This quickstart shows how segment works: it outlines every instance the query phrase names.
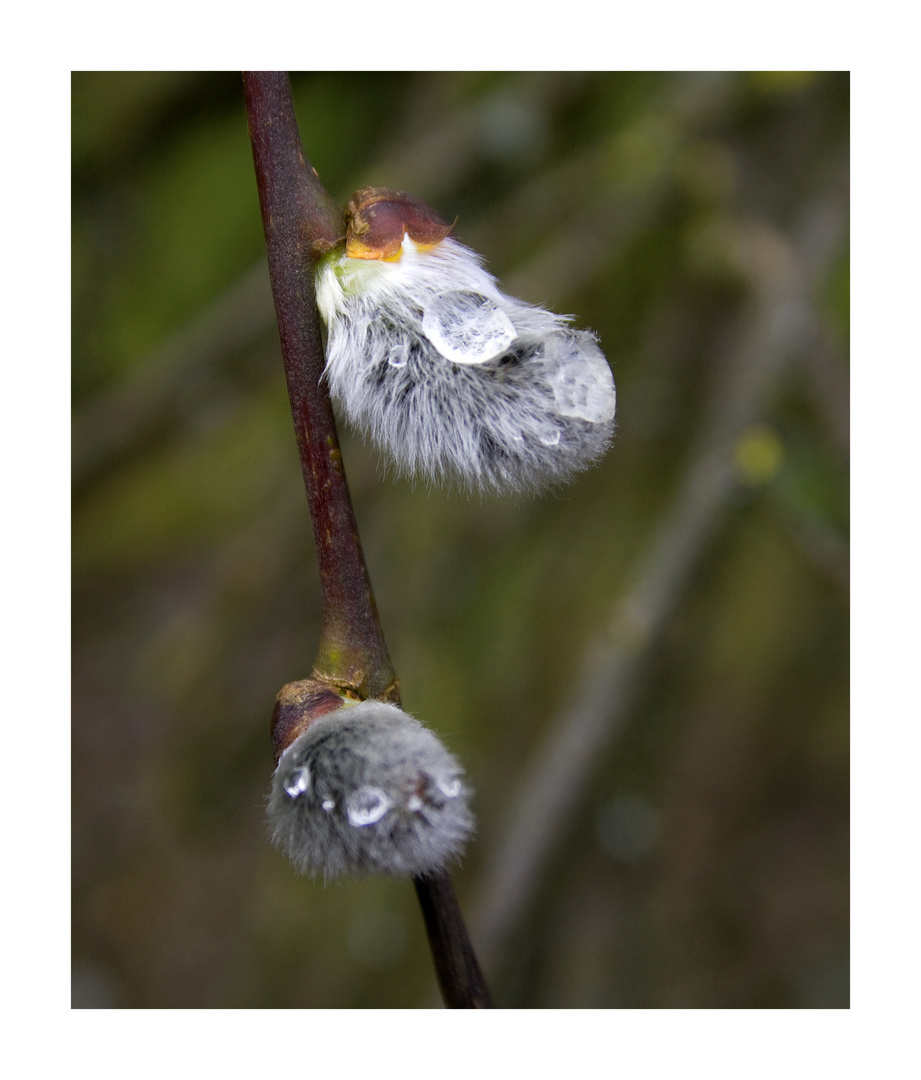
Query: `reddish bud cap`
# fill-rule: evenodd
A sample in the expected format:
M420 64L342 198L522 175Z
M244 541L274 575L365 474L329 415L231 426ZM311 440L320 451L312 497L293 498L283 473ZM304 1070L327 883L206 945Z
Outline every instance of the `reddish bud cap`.
M311 723L320 717L344 706L345 700L338 692L325 683L312 679L305 679L286 684L278 693L272 715L272 736L276 764L286 748L309 727Z
M390 259L398 257L405 233L419 245L435 245L447 237L453 226L446 223L435 211L411 195L385 188L366 187L354 193L345 208L347 228L346 253L349 257L373 260Z

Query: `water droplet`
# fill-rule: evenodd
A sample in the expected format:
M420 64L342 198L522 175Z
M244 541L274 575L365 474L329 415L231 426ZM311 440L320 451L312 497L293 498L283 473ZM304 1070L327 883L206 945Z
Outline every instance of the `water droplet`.
M544 421L538 426L537 435L540 442L547 446L556 446L560 441L561 435L559 427L551 421Z
M323 810L328 813L335 809L335 802L332 798L328 798L323 801L321 805Z
M606 359L592 340L582 341L562 338L553 340L553 355L548 360L548 377L560 415L573 417L596 423L608 422L614 416L616 400L612 373Z
M388 364L395 368L403 368L408 362L410 348L408 342L402 341L391 346L388 356Z
M424 804L422 798L417 794L411 794L407 801L407 809L412 812L416 812L422 809Z
M284 782L284 788L287 793L293 800L308 790L310 783L310 772L307 765L303 765L291 772L289 776Z
M370 786L360 788L349 797L346 803L346 810L349 821L353 826L360 827L375 823L385 815L392 805L392 801L386 793L379 788Z
M478 293L467 290L457 290L438 295L425 305L422 324L423 332L446 359L459 364L482 364L500 355L515 341L516 332L507 314L492 300Z
M461 794L463 787L460 776L456 775L449 775L436 777L436 785L446 798L456 798Z

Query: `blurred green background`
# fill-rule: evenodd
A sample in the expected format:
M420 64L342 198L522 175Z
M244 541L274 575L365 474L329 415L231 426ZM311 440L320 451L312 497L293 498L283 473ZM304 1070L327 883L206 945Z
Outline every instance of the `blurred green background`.
M343 455L380 612L408 710L434 728L468 767L479 833L453 879L498 1004L518 1008L844 1008L849 1004L848 457L848 234L849 76L839 73L293 73L292 82L305 150L338 203L363 184L406 189L439 209L514 295L567 312L599 335L618 383L618 439L602 464L549 498L496 501L391 481L373 449L342 430ZM309 673L320 627L315 557L278 348L239 73L89 73L73 74L73 1006L106 1008L421 1007L439 1004L413 887L384 878L325 886L295 877L267 842L263 805L273 769L268 721L279 686ZM530 764L559 732L585 675L587 650L646 580L662 585L662 616L631 650L614 635L623 669L597 719L609 732L572 781L527 888L495 899L531 774ZM695 488L694 461L735 405L719 396L743 367L772 371L739 432L717 446L733 476L690 545L672 525L674 507Z

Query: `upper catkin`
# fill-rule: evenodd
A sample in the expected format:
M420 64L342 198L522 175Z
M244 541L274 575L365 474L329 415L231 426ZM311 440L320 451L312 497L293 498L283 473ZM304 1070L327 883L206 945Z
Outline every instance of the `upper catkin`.
M319 308L328 328L327 375L331 392L347 419L387 451L398 473L435 482L454 481L465 489L486 492L536 491L563 482L596 461L608 448L614 432L615 390L610 368L592 333L571 328L567 318L504 295L475 253L450 237L434 245L418 245L406 234L397 259L350 258L340 248L326 256L318 268L317 293Z

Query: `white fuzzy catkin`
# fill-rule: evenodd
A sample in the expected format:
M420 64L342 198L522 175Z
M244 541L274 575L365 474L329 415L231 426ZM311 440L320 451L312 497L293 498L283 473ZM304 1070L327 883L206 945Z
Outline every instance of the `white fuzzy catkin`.
M383 873L422 876L439 872L460 856L474 826L461 766L430 730L398 707L375 701L366 701L320 717L283 752L276 769L268 806L273 842L285 852L298 872L332 878L345 874Z
M475 253L450 237L432 245L417 245L407 234L395 259L350 258L339 248L320 261L317 282L317 302L328 328L327 373L331 393L348 420L388 452L398 473L439 482L453 479L466 489L497 492L538 490L566 480L595 461L607 450L614 432L615 390L611 370L592 333L571 328L567 318L504 295Z

